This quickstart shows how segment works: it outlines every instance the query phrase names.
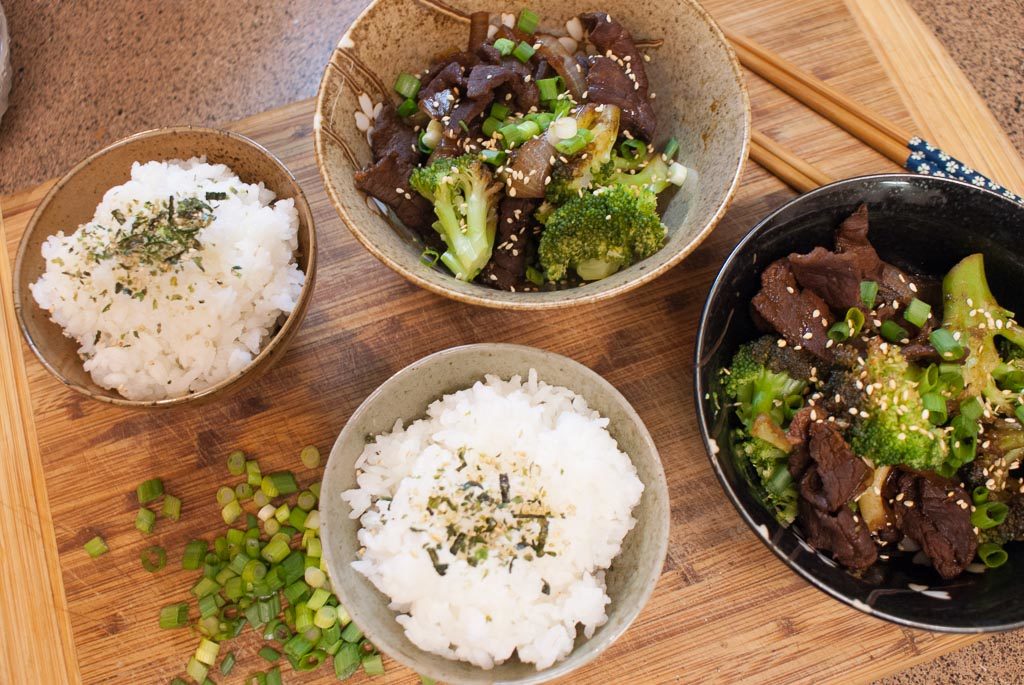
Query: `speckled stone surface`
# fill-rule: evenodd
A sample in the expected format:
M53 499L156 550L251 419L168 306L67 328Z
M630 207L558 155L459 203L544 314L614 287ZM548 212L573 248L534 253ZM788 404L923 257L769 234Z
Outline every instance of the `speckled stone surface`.
M249 0L2 0L12 35L12 58L15 75L10 108L0 123L0 195L55 177L87 154L129 133L159 126L186 123L214 126L315 94L322 70L337 39L369 0L275 0L266 3ZM1018 148L1024 151L1024 0L977 2L973 0L909 0L972 80ZM993 636L978 644L882 681L888 685L915 683L1007 683L1024 681L1024 632Z

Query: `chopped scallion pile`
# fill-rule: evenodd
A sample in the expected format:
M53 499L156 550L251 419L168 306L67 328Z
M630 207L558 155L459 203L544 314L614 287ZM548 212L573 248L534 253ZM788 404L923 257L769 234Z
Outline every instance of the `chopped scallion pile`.
M281 684L281 660L286 659L295 671L313 671L330 659L339 678L346 678L362 667L369 676L384 673L381 657L337 600L323 567L317 504L321 487L317 481L303 490L292 472L282 471L263 475L257 463L239 452L229 465L229 471L246 479L240 484L221 486L216 495L228 528L210 544L194 539L185 545L181 568L200 572L191 588L199 614L190 622L188 601L171 604L160 609L160 628L194 627L203 638L184 669L189 677L204 685L215 666L225 676L238 666L235 651L217 659L225 642L239 635L249 624L265 642L258 654L274 666L266 672L252 673L245 683ZM143 551L142 560L148 570L159 570L166 562L165 550L154 546ZM305 448L299 458L311 469L320 465L319 450L314 460ZM294 500L283 499L294 494Z

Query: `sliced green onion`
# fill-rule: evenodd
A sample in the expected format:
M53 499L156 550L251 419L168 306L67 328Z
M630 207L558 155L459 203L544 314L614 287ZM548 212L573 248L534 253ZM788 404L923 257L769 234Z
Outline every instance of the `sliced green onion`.
M200 662L194 655L190 659L186 668L186 674L198 683L203 683L206 679L209 670L209 666Z
M298 633L288 640L283 646L283 652L287 655L294 658L299 658L312 650L313 644L303 635ZM299 626L299 620L297 616L296 623L297 630Z
M235 497L240 501L247 501L252 499L254 492L252 487L246 482L242 482L235 486Z
M217 604L218 596L217 594L210 594L198 599L197 604L202 619L212 616L218 613L218 608Z
M672 137L667 141L662 154L668 161L674 158L678 152L679 148L679 144L676 138Z
M152 533L156 519L156 514L148 508L141 508L137 514L135 525L136 529L143 533L148 534Z
M154 478L145 481L137 487L137 496L139 504L146 504L160 497L164 492L163 481L159 478Z
M289 520L291 509L287 504L283 504L276 508L274 513L274 517L278 522L282 524Z
M213 578L203 577L190 590L197 599L220 590L220 586Z
M979 544L977 551L977 556L987 568L997 568L1003 565L1008 559L1008 554L1000 545L989 542Z
M397 109L397 114L401 117L408 117L414 114L418 111L418 105L415 99L407 98L401 103Z
M258 464L255 460L246 461L245 470L246 468L247 483L254 488L259 487L261 484L262 477L260 468Z
M285 471L268 474L264 476L261 482L261 490L270 498L289 495L298 491L298 486L295 477L291 472Z
M500 38L494 41L493 46L502 56L506 56L511 55L515 47L514 41L506 38Z
M485 119L482 125L482 133L487 137L492 137L494 133L504 126L505 122L492 116Z
M266 685L282 685L282 679L280 667L275 666L275 667L269 670L266 675Z
M971 515L971 522L974 527L984 530L996 527L1004 522L1009 511L1007 505L1001 502L995 501L989 501L976 506L974 511Z
M180 518L182 502L179 498L169 494L165 494L162 506L162 513L164 517L177 522Z
M930 334L929 339L941 358L947 361L955 361L961 359L964 355L964 348L954 337L952 333L947 329L943 328L938 328Z
M908 337L908 330L891 320L883 322L879 330L880 335L886 340L892 343L896 343Z
M839 321L832 325L827 332L827 336L828 338L837 342L843 342L847 340L851 337L851 333L850 328L846 321Z
M179 602L163 606L159 613L159 627L162 629L176 629L188 626L189 606L187 602Z
M947 403L944 397L936 392L927 392L921 395L923 407L928 411L928 419L934 425L939 426L945 424L948 419L947 407Z
M972 492L972 501L974 505L979 505L985 503L988 499L990 492L988 488L984 486L976 486Z
M545 278L543 273L532 265L528 265L526 269L526 278L532 283L537 286L541 286L544 284Z
M280 657L280 652L273 648L268 646L265 646L258 651L258 655L265 660L272 663L277 662Z
M273 539L265 546L261 552L261 556L270 563L276 564L281 562L289 555L290 551L287 541L283 541L279 539Z
M228 486L222 486L217 490L216 497L219 506L223 507L236 499L235 493L234 489Z
M311 671L320 667L327 658L327 652L318 649L308 653L300 658L295 662L294 666L297 671Z
M326 576L323 571L315 567L306 567L304 577L306 583L313 588L318 588L324 585L326 581Z
M931 315L931 306L927 303L917 298L913 298L904 312L903 317L906 321L918 327L923 327Z
M512 55L522 63L527 63L531 59L535 52L533 46L525 42L520 42L512 52Z
M639 140L635 139L629 139L622 142L619 147L619 152L621 156L627 160L637 162L645 160L647 155L647 149L646 144Z
M593 133L588 129L580 128L575 135L570 138L558 141L555 145L556 150L565 155L574 155L582 151L593 139Z
M361 661L363 669L367 675L373 676L384 675L384 670L382 660L380 654L367 654L363 656Z
M512 112L511 108L504 104L500 103L494 103L491 107L489 117L496 119L501 122L507 118Z
M237 499L233 499L221 509L222 518L227 525L233 524L243 513L241 505ZM232 490L232 495L234 494Z
M265 534L269 536L275 536L281 529L281 523L275 518L270 518L264 522L263 529Z
M319 530L320 526L320 514L318 510L314 510L308 513L305 523L305 528L313 530Z
M317 498L310 490L305 490L298 495L296 503L297 507L307 512L313 509L317 503Z
M317 588L310 597L307 602L307 606L314 611L318 611L325 606L328 600L331 596L330 592L324 588Z
M518 128L518 136L522 141L526 141L541 133L541 126L537 121L528 119L514 125Z
M236 476L242 475L245 471L246 463L246 457L244 452L240 450L235 450L228 455L227 462L227 468L230 474Z
M540 99L543 101L556 99L561 89L561 78L556 76L549 78L536 80L536 84L539 91Z
M338 651L335 655L334 662L335 675L340 680L346 679L355 673L358 669L361 663L362 654L358 645L350 642L344 642Z
M341 636L346 642L357 643L364 637L363 633L355 623L349 623L343 631Z
M978 397L970 397L961 402L959 408L960 415L973 422L978 420L982 415L984 411L984 406Z
M212 666L216 660L220 647L220 645L215 641L203 638L196 650L195 657L198 661L208 666Z
M863 312L858 308L855 307L848 309L845 317L845 321L850 329L850 337L852 338L857 336L860 332L865 322L865 318Z
M420 79L413 75L408 73L400 73L396 79L394 86L395 91L404 98L415 98L419 91L421 86Z
M207 552L207 544L205 541L196 539L187 543L185 547L182 559L182 568L185 570L195 570L199 569Z
M321 460L321 455L319 450L316 446L308 445L301 450L300 455L300 460L305 467L312 469L319 467Z
M860 295L861 301L868 310L873 309L876 301L879 289L878 283L874 281L860 281Z
M142 565L145 570L151 573L157 572L165 567L167 559L166 552L162 547L153 545L143 549L140 556Z
M520 12L516 26L517 30L523 33L532 35L536 30L539 24L539 16L530 10L524 8Z
M937 364L930 364L923 372L918 382L918 391L923 394L937 390L939 386L940 374Z
M97 535L85 543L84 543L83 548L91 558L96 558L108 552L109 549L102 537Z
M1018 404L1015 410L1015 415L1019 423L1024 424L1024 405Z
M230 674L234 667L236 662L235 652L230 652L222 659L219 671L225 676Z
M297 580L287 586L283 592L290 605L295 605L302 601L310 595L310 587L302 580Z

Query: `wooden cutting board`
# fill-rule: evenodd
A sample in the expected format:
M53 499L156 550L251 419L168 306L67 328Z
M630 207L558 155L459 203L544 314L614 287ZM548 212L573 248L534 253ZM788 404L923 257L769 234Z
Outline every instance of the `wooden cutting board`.
M697 433L692 398L693 342L698 316L711 280L730 248L749 227L794 194L754 164L748 164L738 197L719 227L685 263L648 286L608 303L560 312L529 314L473 308L417 290L371 257L351 236L328 202L313 159L311 100L243 120L230 127L255 138L281 157L300 180L312 205L321 241L317 288L305 324L283 361L261 381L219 406L137 414L85 399L52 379L19 340L10 299L10 263L25 225L47 186L4 198L0 252L3 334L0 338L2 457L0 464L0 626L0 681L7 683L164 683L181 672L196 642L186 631L160 631L155 623L159 605L188 596L191 575L176 569L183 542L219 531L215 489L228 478L223 459L232 449L243 448L268 468L294 468L305 482L314 477L298 464L298 448L312 442L326 452L353 409L389 375L429 352L467 342L502 341L538 346L573 357L597 370L624 393L645 421L661 451L673 500L669 555L656 593L631 629L600 658L565 682L852 682L875 678L932 658L978 638L917 632L874 619L833 601L790 572L750 532L719 490ZM1024 188L1024 166L978 97L941 47L901 0L761 0L749 2L707 1L720 23L749 35L898 122L916 129L1019 192ZM763 82L749 77L755 125L837 178L897 168ZM134 529L133 491L139 481L158 475L185 502L181 523L158 522L157 532L145 541ZM138 564L139 549L155 542L171 551L168 569L151 576ZM262 665L249 639L237 644L240 663L231 683ZM84 554L82 542L102 532L112 552L96 561ZM415 675L389 661L383 683L417 683ZM305 682L333 682L326 669ZM933 97L940 90L957 98Z

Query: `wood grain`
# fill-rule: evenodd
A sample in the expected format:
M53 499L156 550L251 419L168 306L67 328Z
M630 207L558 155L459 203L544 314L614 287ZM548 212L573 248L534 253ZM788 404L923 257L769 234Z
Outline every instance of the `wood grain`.
M232 126L269 147L292 169L308 196L321 238L318 284L305 324L285 358L268 375L226 403L198 409L183 407L158 413L135 413L89 401L59 386L23 348L28 363L1 365L29 388L38 441L9 447L45 476L63 590L69 612L49 611L59 587L17 576L15 593L32 593L31 613L5 603L0 610L6 636L24 632L49 645L59 633L59 615L69 616L77 652L23 654L5 644L4 657L34 670L51 658L54 678L8 679L3 682L58 682L63 666L86 683L161 683L182 672L196 639L185 631L158 632L155 619L160 604L186 598L192 574L178 570L181 547L191 537L210 536L221 527L215 497L216 486L229 480L223 459L230 450L242 447L267 468L292 468L305 483L317 476L298 465L298 448L312 441L325 451L358 403L393 372L427 353L465 342L504 341L538 346L576 358L605 376L632 402L655 438L665 464L673 506L669 556L657 591L632 628L598 660L564 682L583 683L629 682L860 682L908 667L978 639L907 630L870 617L829 599L786 569L750 532L720 492L697 434L692 397L693 337L708 285L733 244L754 222L794 194L757 165L748 165L738 199L717 229L686 262L655 282L618 300L566 311L530 315L477 308L445 300L411 286L374 259L349 234L328 203L312 157L312 102L307 101L262 114ZM706 4L721 22L814 71L816 75L907 127L916 123L841 0L710 0ZM749 83L756 127L835 178L896 168L889 162L754 76ZM170 492L184 498L182 522L159 521L154 535L144 539L134 528L133 489L143 478L161 476ZM7 215L3 238L11 253L42 191L2 199ZM4 452L4 472L19 480L0 488L0 512L32 498L32 474L11 468L12 452ZM141 570L139 549L155 542L170 550L169 568L153 576ZM235 646L240 660L233 683L258 666L254 643L247 637ZM89 559L80 545L98 531L104 535L112 552L99 560ZM39 555L29 579L45 576L45 529L43 545L19 538L27 555ZM418 683L416 676L390 663L379 683ZM950 117L949 105L930 104L929 121ZM6 393L3 408L27 415ZM986 153L1007 164L1009 147ZM334 682L326 672L307 682ZM17 334L7 322L7 345Z
M53 526L42 472L37 435L31 410L21 342L12 299L12 258L5 242L0 241L0 385L3 391L0 395L0 530L4 530L0 561L0 623L5 627L0 653L0 683L42 682L57 683L79 683L74 642L72 638ZM0 237L4 236L3 217L0 211Z

